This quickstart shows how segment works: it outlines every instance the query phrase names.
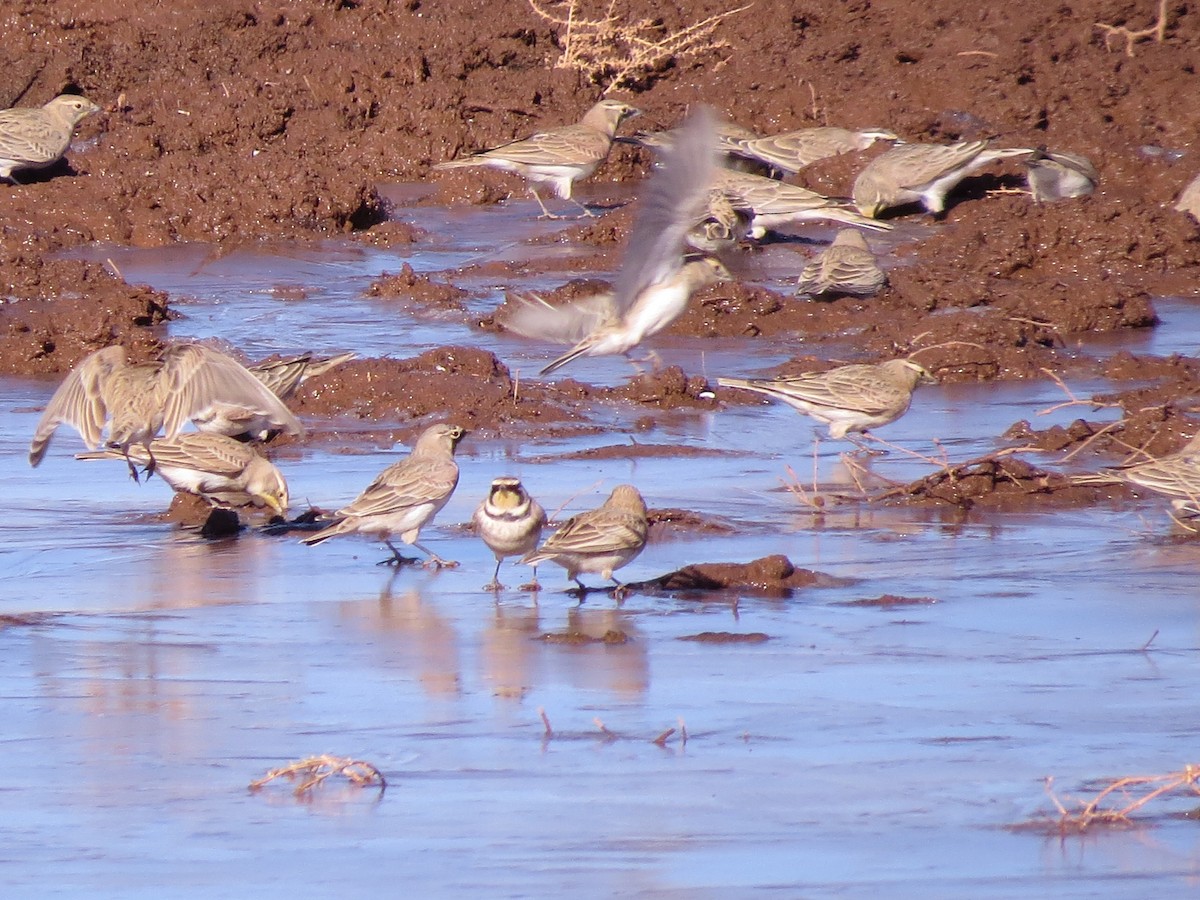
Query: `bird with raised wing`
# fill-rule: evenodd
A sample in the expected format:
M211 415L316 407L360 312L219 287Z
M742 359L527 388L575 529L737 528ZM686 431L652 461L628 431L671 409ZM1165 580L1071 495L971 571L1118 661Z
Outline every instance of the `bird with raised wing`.
M303 427L281 401L242 365L222 352L196 344L178 344L167 347L156 361L129 364L124 347L112 346L92 353L78 364L54 392L36 427L28 456L31 466L39 465L59 424L66 422L78 430L89 449L97 449L107 429L107 445L121 450L136 481L138 474L128 448L140 443L148 453L147 475L153 472L155 463L150 444L161 432L168 441L175 438L188 420L198 424L214 420L225 408L252 409L269 427L303 435Z
M664 329L683 313L694 290L726 273L719 261L709 258L687 259L683 252L687 233L704 218L715 154L711 111L700 109L683 127L680 139L666 153L665 162L650 176L611 295L588 298L547 312L547 304L525 304L505 326L528 337L544 334L548 340L564 333L582 333L575 346L540 370L547 375L582 355L625 354L646 338Z

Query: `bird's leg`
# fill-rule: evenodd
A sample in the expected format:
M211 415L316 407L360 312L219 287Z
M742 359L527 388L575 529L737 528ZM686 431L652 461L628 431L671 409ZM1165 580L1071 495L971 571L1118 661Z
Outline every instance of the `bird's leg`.
M622 603L628 592L628 586L619 582L613 575L612 580L615 586L611 591L611 595L618 604Z
M483 586L483 590L495 592L497 593L506 587L498 581L498 574L502 563L502 559L498 559L494 573L491 582Z
M135 483L140 483L141 479L136 465L128 453L127 448L125 451L125 458L129 470L130 476ZM147 469L147 475L150 473Z
M144 474L147 478L154 474L157 463L152 451L150 441L147 441L144 445L149 461L144 470Z
M420 561L416 558L402 556L398 549L388 539L384 539L384 542L392 552L393 556L378 563L378 565L384 565L397 568L401 566L414 564Z
M541 586L537 579L536 574L537 567L536 564L533 568L533 576L531 581L520 585L519 589L523 591L532 591L535 595L535 603L536 601L536 593L541 590Z
M586 217L593 218L597 216L588 207L571 197L569 200L581 209Z
M542 215L538 218L557 219L560 217L550 212L545 205L537 191L531 185L529 188L530 192L534 197L542 211Z
M568 596L577 597L581 605L586 598L587 594L594 590L589 588L580 581L578 577L573 578L577 588L568 589L566 592Z
M445 568L455 568L460 564L456 561L444 560L414 540L413 546L425 553L429 558L423 563L426 568L431 566L438 569Z

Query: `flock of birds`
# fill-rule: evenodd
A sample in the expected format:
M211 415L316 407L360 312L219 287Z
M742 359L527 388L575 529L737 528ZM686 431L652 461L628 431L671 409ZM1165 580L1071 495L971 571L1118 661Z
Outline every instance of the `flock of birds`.
M876 217L886 209L917 203L934 216L944 212L947 196L962 179L997 159L1023 159L1031 195L1040 202L1087 195L1099 179L1090 161L1072 152L992 147L985 140L942 144L905 143L882 129L809 128L764 138L700 109L673 131L631 137L663 157L648 180L619 272L610 292L556 306L527 297L503 323L511 332L572 345L542 370L545 375L584 355L625 354L676 320L697 288L730 275L717 255L787 223L819 219L847 226L798 278L800 295L874 294L887 280L860 231L891 229ZM302 382L354 357L353 353L320 360L308 354L250 367L209 346L174 343L152 362L130 363L119 345L99 350L80 362L55 391L35 429L29 452L30 465L39 465L59 424L74 426L89 449L80 459L124 459L133 478L156 473L177 491L199 495L217 508L257 507L284 516L290 500L284 475L253 446L280 432L301 435L304 428L284 403ZM537 590L536 566L553 561L586 593L580 574L597 573L623 591L613 573L641 553L648 535L647 506L635 486L619 484L601 506L567 519L543 541L546 513L517 478L496 478L472 520L497 561L489 589L499 590L499 566L510 556L534 567L529 589ZM406 563L392 537L425 552L427 566L456 566L419 544L419 534L451 497L459 479L454 450L466 432L460 425L436 424L422 432L408 456L384 470L360 495L302 542L312 545L346 533L376 536L393 552L388 564ZM908 358L773 379L719 379L720 385L766 394L827 425L832 438L843 438L889 423L907 412L916 385L935 380L918 362ZM545 216L551 215L535 186L548 184L559 198L572 201L572 184L591 174L608 155L620 124L639 112L621 101L601 100L578 122L435 167L489 166L523 175ZM100 108L83 97L63 95L38 108L0 110L0 175L51 165L66 153L77 123ZM782 180L820 159L869 147L880 140L894 143L860 171L850 200L829 198ZM1113 475L1195 504L1196 496L1170 478L1171 458L1114 470ZM1176 455L1196 465L1195 448Z

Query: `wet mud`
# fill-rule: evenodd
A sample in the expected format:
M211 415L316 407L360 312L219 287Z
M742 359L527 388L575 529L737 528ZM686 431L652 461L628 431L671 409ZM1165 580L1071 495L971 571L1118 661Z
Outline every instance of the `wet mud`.
M559 351L505 331L506 313L530 293L556 304L605 289L616 276L653 155L622 143L576 193L597 216L550 198L561 220L539 221L523 180L490 170L434 171L436 163L576 119L603 91L588 75L558 66L566 34L523 2L167 3L132 11L110 0L18 1L4 7L0 106L40 104L61 91L85 93L105 110L83 122L64 162L0 188L0 439L9 512L0 676L9 706L12 897L76 891L219 893L230 885L370 894L393 890L398 876L416 893L568 894L585 881L598 894L729 896L767 889L800 895L1074 896L1125 885L1185 896L1197 870L1194 828L1152 811L1134 840L1108 833L1066 849L1002 830L1037 816L1046 775L1080 787L1101 774L1171 770L1192 759L1194 736L1178 717L1195 692L1195 538L1172 527L1164 500L1125 486L1077 484L1075 473L1179 449L1198 429L1200 225L1171 204L1200 168L1200 122L1185 101L1196 92L1194 13L1171 3L1166 41L1126 42L1095 24L1151 25L1156 4L1131 0L942 8L912 1L763 3L724 19L708 52L662 64L618 95L644 110L634 128L668 128L701 102L764 134L811 125L884 126L913 141L976 139L1084 153L1102 174L1092 197L1035 204L1016 164L1002 163L964 181L939 219L904 208L871 241L889 273L877 297L814 302L793 297L795 275L834 235L832 224L797 227L727 254L734 280L708 286L652 345L660 361L584 360L552 379L533 375ZM24 463L29 431L54 384L89 352L119 342L138 360L188 339L224 341L243 358L356 349L360 357L304 384L289 403L310 431L266 446L292 485L292 521L234 519L103 466L79 476L65 432L36 473ZM495 561L465 524L493 476L516 472L559 518L596 502L600 483L637 482L651 503L651 537L620 604L596 590L579 603L560 569L543 567L541 592L480 590ZM421 540L464 561L458 570L378 569L383 547L365 538L300 548L296 537L356 494L433 420L466 426L459 491ZM938 378L883 435L895 445L877 457L856 454L790 410L715 385L718 376L785 375L910 354ZM249 778L288 759L338 748L376 760L389 777L387 802L334 791L306 802L246 795ZM712 0L665 5L632 0L620 9L662 36L729 8ZM841 197L878 148L817 163L792 180ZM518 585L529 572L508 559L499 578Z

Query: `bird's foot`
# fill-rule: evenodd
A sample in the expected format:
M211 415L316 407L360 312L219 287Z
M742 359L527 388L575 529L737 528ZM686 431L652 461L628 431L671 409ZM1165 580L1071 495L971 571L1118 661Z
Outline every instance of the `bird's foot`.
M524 591L537 592L541 590L541 586L540 582L534 580L520 585L518 590Z
M493 580L483 586L482 590L497 593L507 587L496 580Z
M443 568L455 568L459 566L458 561L445 560L433 554L431 554L429 559L423 563L425 568L434 568L439 570Z
M376 565L397 568L409 565L414 565L421 562L420 558L412 557L406 557L396 554L380 562Z

